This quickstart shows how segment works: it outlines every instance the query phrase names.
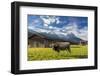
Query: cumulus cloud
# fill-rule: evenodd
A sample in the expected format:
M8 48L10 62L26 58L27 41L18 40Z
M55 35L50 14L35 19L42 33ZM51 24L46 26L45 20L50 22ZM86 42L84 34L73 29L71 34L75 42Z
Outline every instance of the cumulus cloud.
M54 22L55 22L55 17L53 16L40 16L40 17L44 22L44 23L49 25L50 24Z
M50 24L54 23L58 24L62 22L60 21L59 17L55 16L40 16L40 17L43 21L43 26L45 27L40 27L39 25L38 27L36 26L40 24L39 20L32 20L34 21L30 24L32 25L28 27L29 29L39 32L52 33L54 33L58 35L59 36L67 36L67 34L72 33L76 36L84 40L87 40L88 38L88 27L86 26L80 29L77 27L79 27L76 22L70 22L66 25L62 26L64 27L58 28L60 27L55 27L55 26Z
M45 27L49 26L47 25L49 24L44 24Z
M69 24L64 26L63 28L63 32L66 33L72 33L76 35L78 37L84 40L87 40L88 38L88 28L86 26L80 29L79 29L77 24L75 23L69 23Z
M60 22L59 17L57 17L56 20L56 24L62 23L61 22L61 20Z
M48 27L51 29L54 27L50 26Z
M60 22L59 17L53 16L40 16L40 17L44 22L44 26L47 26L53 23L59 24Z
M63 31L64 29L66 33L67 32L72 33L70 32L75 33L77 33L78 27L76 23L69 23L69 24L64 26L63 29Z
M83 28L79 30L79 35L78 36L84 40L88 40L88 28L86 27Z

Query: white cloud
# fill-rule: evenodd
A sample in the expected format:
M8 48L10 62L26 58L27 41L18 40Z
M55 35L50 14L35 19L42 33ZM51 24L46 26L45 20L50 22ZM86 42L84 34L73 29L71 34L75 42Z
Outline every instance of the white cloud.
M87 29L88 31L87 27L85 27L79 30L80 33L79 34L80 38L84 39L82 40L87 40L88 38L88 33Z
M64 34L65 33L73 33L78 37L84 40L87 40L88 38L88 32L87 27L86 27L79 29L77 24L75 23L69 23L69 24L63 27Z
M56 20L56 24L59 24L61 21L60 22L59 17L57 17Z
M46 23L46 25L49 25L56 22L56 24L59 24L60 22L59 17L53 16L40 16L40 17L44 22L44 27Z
M38 28L35 26L28 26L28 30L32 30L38 32L44 32L49 33L51 31L43 28Z
M48 26L48 24L44 24L44 26Z
M74 22L72 22L66 25L61 28L55 27L56 26L52 26L49 24L56 22L56 24L58 24L62 21L59 20L59 17L51 16L40 16L40 17L44 22L44 27L42 28L38 28L40 27L36 28L38 27L32 25L35 25L40 22L37 21L39 20L33 21L34 22L30 25L32 26L29 26L29 29L34 29L34 31L44 32L49 33L51 32L56 34L60 36L61 34L61 36L65 36L69 33L71 33L76 34L74 35L84 40L87 40L88 38L88 31L87 27L85 27L81 29L79 29L77 24Z
M65 32L69 33L72 33L77 34L78 26L77 27L76 23L69 23L69 24L64 26L63 28L63 32L67 33Z
M44 23L49 25L51 23L49 19L47 19L43 18Z
M51 29L54 27L50 26L48 27Z
M54 19L52 17L48 16L40 16L40 17L44 22L44 24L48 24L48 25L52 22L54 22Z

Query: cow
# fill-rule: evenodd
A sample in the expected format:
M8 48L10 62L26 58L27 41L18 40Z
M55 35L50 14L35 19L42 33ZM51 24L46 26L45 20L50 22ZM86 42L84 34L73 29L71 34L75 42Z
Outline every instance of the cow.
M55 44L54 42L53 49L54 50L57 52L60 52L61 50L65 50L69 52L70 53L71 53L70 44L69 42L56 42Z

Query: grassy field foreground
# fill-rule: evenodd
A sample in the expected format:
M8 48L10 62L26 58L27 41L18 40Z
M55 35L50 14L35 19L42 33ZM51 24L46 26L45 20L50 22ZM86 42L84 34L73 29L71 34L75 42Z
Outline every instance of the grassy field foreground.
M53 60L66 59L73 59L86 58L88 57L88 51L87 46L73 45L71 47L71 53L68 53L70 52L63 50L65 51L60 51L59 53L54 51L52 48L28 48L28 61L39 60Z

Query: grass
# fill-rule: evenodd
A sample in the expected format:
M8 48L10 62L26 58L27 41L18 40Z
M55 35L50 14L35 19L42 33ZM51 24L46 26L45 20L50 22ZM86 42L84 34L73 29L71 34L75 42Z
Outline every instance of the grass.
M73 59L86 58L88 57L88 51L87 46L73 45L71 47L71 53L67 52L69 51L64 50L59 52L59 53L55 51L51 48L28 48L28 61L39 60L53 60L66 59Z

